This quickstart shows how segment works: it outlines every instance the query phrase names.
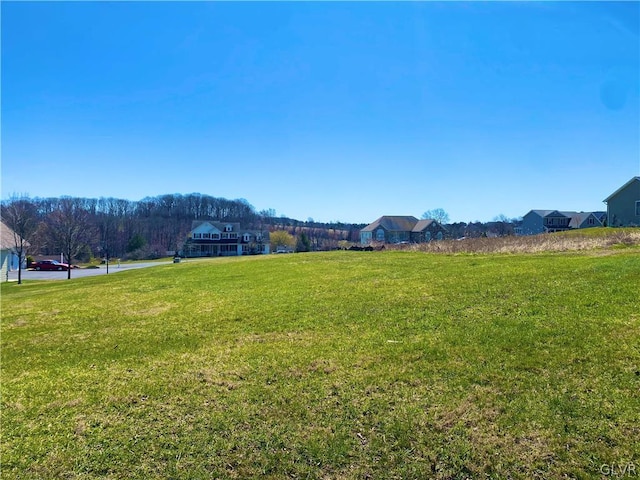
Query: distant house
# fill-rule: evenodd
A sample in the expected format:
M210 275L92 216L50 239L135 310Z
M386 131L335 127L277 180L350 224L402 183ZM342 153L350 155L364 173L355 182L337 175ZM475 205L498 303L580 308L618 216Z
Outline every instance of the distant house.
M4 223L0 222L0 279L6 279L9 271L17 270L19 266L19 258L15 251L16 243L16 233ZM18 236L18 242L21 240Z
M239 223L210 221L193 221L192 229L183 247L183 256L188 257L204 257L233 256L269 253L269 232L244 229Z
M432 240L439 240L443 239L447 232L445 228L435 220L431 219L419 220L412 216L382 216L370 224L360 231L360 244L367 245L373 242L386 243L415 243L428 242Z
M576 229L603 226L606 218L606 212L581 212L569 211L547 210L530 210L523 218L522 225L516 229L516 233L520 235L531 235Z
M573 214L569 223L569 227L573 229L578 229L602 226L606 225L606 212L602 211L596 212L581 212Z
M445 237L447 230L440 223L433 219L423 219L418 221L411 231L411 242L418 243L428 242L432 240L441 240Z
M607 205L607 224L610 226L640 226L640 176L636 176L626 183L604 200Z

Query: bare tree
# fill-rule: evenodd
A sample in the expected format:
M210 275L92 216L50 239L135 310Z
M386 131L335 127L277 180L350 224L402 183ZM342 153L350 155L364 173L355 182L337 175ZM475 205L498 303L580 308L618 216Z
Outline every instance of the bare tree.
M61 198L58 209L49 215L47 223L47 229L55 245L60 248L66 259L69 266L67 278L71 279L71 268L72 260L79 252L82 247L92 239L93 235L93 228L89 222L89 214L75 199L69 198Z
M18 284L21 284L22 276L22 265L26 258L28 251L31 246L38 228L38 215L36 207L28 198L14 196L2 204L2 210L1 212L2 220L13 232L13 237L14 251L18 258Z
M425 211L422 215L422 219L433 219L442 225L449 223L449 215L444 209L440 208L435 208L437 209L429 210Z

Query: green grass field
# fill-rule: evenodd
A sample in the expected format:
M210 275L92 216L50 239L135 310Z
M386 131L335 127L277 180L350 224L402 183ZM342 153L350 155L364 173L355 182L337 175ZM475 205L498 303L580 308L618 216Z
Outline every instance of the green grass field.
M610 465L631 465L640 473L640 250L636 247L568 253L449 255L398 251L321 253L191 261L100 277L2 285L1 364L2 421L1 478L83 479L335 478L339 479L472 478L600 478Z

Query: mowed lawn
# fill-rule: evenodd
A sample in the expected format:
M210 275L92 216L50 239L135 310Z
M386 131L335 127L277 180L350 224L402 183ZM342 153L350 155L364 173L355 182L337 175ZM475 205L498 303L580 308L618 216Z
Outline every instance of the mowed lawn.
M411 252L336 252L192 261L105 276L63 281L2 285L1 376L2 409L1 478L66 478L153 479L268 478L384 479L397 478L600 478L614 466L632 464L640 472L640 251L636 247L568 254L442 255Z

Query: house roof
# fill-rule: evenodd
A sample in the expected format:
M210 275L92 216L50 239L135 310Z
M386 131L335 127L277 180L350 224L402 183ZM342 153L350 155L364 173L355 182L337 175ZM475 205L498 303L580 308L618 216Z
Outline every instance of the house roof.
M534 213L540 216L540 217L544 217L549 214L555 212L555 210L548 210L534 209L527 213L527 214L532 213Z
M361 230L364 232L373 231L380 227L388 231L412 231L414 227L418 222L418 219L412 216L382 216Z
M615 196L630 185L635 182L640 182L640 176L636 176L632 178L622 186L619 188L613 193L603 200L604 203L607 203L611 198Z
M423 231L431 225L434 224L437 226L441 227L442 229L446 231L446 228L433 219L423 219L418 221L412 230L412 232L421 232Z
M601 211L593 212L583 212L569 211L547 210L531 210L528 214L533 212L541 217L546 217L550 215L557 216L562 216L572 218L576 217L581 216L584 221L589 215L593 214L597 219L601 220L606 217L606 212Z
M15 238L14 236L15 232L4 223L0 221L0 249L4 250L9 249L15 248L16 244L15 243ZM28 246L28 242L24 242Z
M412 230L414 232L420 232L422 231L435 221L436 220L430 219L423 219L418 221L415 225Z
M192 223L192 231L197 229L200 227L207 227L207 223L211 227L223 231L225 226L229 225L232 226L234 232L240 231L240 224L236 222L222 222L210 220L193 220Z
M589 217L593 215L596 219L596 220L601 221L593 212L581 212L571 215L571 219L568 227L575 228L579 228L585 221Z

